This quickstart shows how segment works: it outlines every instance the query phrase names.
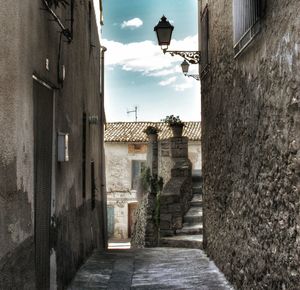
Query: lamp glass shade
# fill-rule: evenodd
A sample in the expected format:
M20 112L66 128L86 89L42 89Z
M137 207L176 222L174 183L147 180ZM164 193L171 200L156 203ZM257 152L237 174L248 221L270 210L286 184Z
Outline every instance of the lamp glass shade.
M182 72L185 74L187 74L189 70L189 63L185 60L184 60L181 65L182 68Z
M174 25L173 27L164 15L159 22L154 28L154 32L155 31L157 35L158 43L161 46L169 46L169 45L171 41L172 34L174 27Z

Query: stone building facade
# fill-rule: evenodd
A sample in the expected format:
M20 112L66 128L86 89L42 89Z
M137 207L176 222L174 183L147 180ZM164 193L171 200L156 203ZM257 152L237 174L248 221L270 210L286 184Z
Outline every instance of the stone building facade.
M26 0L22 1L1 1L0 54L0 230L0 289L63 289L71 280L77 269L96 247L100 248L105 246L105 191L103 147L103 119L104 121L102 71L100 61L101 49L92 1L69 1L66 7L49 7L47 1L39 0Z
M200 12L200 42L202 57L200 69L201 77L202 111L202 146L204 189L204 233L206 250L237 289L299 289L300 279L300 146L300 8L298 0L252 1L223 1L203 0L199 2Z
M149 125L157 127L160 131L158 135L158 175L164 178L166 184L171 177L171 171L173 164L170 157L171 155L169 146L170 144L169 139L172 135L171 131L165 123L159 122L119 122L117 123L107 123L105 133L106 182L107 188L108 214L108 229L111 240L122 240L130 238L134 223L133 212L141 198L137 196L137 178L140 177L141 169L146 166L147 161L148 143L147 135L143 132ZM187 122L182 135L189 136L188 151L188 155L194 170L201 170L201 150L200 137L201 131L200 126L200 122Z

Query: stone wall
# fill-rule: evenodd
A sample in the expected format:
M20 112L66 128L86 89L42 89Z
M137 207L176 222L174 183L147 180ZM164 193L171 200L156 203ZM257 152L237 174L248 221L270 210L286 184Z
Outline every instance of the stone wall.
M237 289L298 289L300 284L300 150L300 45L300 8L298 0L281 0L267 1L266 13L262 21L261 31L239 57L235 59L233 53L232 1L218 1L208 0L209 16L209 72L202 81L201 89L202 97L202 144L204 191L204 207L206 250Z
M169 140L163 140L158 143L158 175L162 177L164 181L165 184L170 180L171 176L172 160L170 154L170 144Z
M169 153L169 156L164 156L164 152L162 155L166 161L165 166L162 172L164 173L163 177L170 176L166 182L164 178L164 187L160 197L160 232L161 236L172 236L177 229L182 228L183 217L188 208L189 202L192 196L192 166L190 161L188 158L188 137L173 137L168 140L169 151L167 148L167 143L165 143L165 147L160 148Z
M158 143L157 138L158 140L158 135L156 134L152 134L148 136L147 161L147 167L150 168L150 172L152 176L158 176Z
M136 211L136 220L133 233L131 240L131 248L135 248L154 247L158 245L158 231L156 215L156 211L157 205L156 196L151 193L146 193L139 205Z
M171 171L173 164L171 156L170 148L170 144L169 140L161 140L158 144L158 175L163 177L163 178L166 184L170 179L171 177ZM200 141L190 141L189 139L188 144L188 158L191 162L192 166L192 170L198 171L201 170L202 166L202 162L201 143Z
M161 142L159 147L155 146L149 146L147 161L153 161L152 155L157 156L157 148L159 151L158 158L158 162L153 162L147 163L154 168L154 173L157 169L157 163L159 166L158 168L159 176L164 178L164 186L162 191L159 195L159 201L156 200L155 194L146 193L136 212L136 220L132 242L133 247L158 246L158 236L170 236L174 235L175 231L183 226L183 217L189 207L189 202L192 196L192 166L188 156L188 137L170 137L167 141ZM166 183L166 176L170 176ZM156 212L158 206L160 212ZM149 143L153 143L151 140Z

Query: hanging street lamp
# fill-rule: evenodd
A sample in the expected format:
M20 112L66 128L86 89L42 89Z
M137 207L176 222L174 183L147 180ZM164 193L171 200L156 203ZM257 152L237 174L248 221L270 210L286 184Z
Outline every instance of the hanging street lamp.
M188 62L185 60L184 60L181 65L182 69L182 72L186 75L187 74L189 70L189 66L190 66Z
M200 52L198 51L168 51L167 49L171 42L172 34L174 27L174 26L170 24L170 23L164 15L163 15L161 19L158 24L154 27L154 31L156 32L158 43L161 47L164 53L168 52L169 53L173 56L175 55L179 55L192 64L199 64L200 60Z
M184 60L181 65L182 71L185 76L191 77L198 81L200 81L200 77L199 74L188 74L190 64L189 66L189 63L185 60Z
M160 45L164 52L168 49L168 47L170 44L172 36L172 33L174 29L174 25L173 27L164 15L163 15L161 19L158 24L154 27L154 30L156 33L158 41L159 46Z

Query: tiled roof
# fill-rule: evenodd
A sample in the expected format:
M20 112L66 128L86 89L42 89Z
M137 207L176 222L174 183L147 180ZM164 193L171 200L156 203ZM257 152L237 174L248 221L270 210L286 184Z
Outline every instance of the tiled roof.
M158 134L158 139L163 140L168 138L172 136L171 130L166 123L160 122L117 122L113 123L106 123L105 136L104 138L105 142L147 142L147 135L143 132L148 126L152 126L157 127L160 131ZM183 136L187 136L191 141L199 141L201 138L201 122L184 122L185 126L183 130Z

